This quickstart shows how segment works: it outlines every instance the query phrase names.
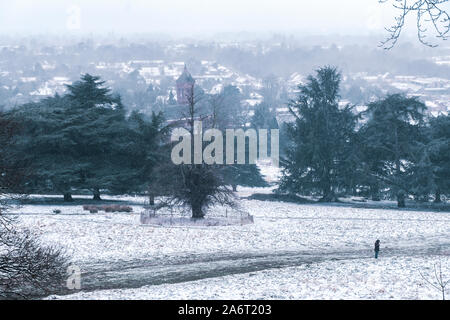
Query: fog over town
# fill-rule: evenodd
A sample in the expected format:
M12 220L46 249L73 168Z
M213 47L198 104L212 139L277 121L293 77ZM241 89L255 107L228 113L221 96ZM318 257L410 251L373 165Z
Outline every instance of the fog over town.
M145 299L227 300L358 299L440 300L450 293L442 278L450 278L450 42L450 1L340 0L302 1L280 0L190 0L146 1L142 0L0 1L0 299ZM202 157L196 159L196 147L183 148L185 139L196 140ZM224 161L223 146L232 159ZM270 140L260 142L263 132Z

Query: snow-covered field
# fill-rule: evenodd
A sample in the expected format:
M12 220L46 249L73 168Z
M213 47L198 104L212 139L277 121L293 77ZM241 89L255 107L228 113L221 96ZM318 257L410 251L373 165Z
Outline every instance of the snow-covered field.
M134 213L103 213L91 214L83 210L82 205L66 206L27 205L14 211L20 214L21 225L29 228L41 235L44 242L63 245L73 257L73 263L80 266L83 272L88 272L91 265L110 265L141 260L149 261L182 260L186 257L232 255L268 255L300 252L317 256L333 253L336 258L278 269L270 269L254 272L235 272L205 279L172 284L164 284L133 289L112 290L78 293L66 298L175 299L238 299L242 298L305 299L325 298L338 299L360 298L365 299L440 299L439 293L427 286L418 271L432 267L438 255L442 255L447 274L450 280L450 213L388 210L384 209L363 209L346 206L332 206L261 201L240 199L241 209L254 216L254 224L226 226L194 226L161 227L141 225L139 220L143 199L130 197L122 199L133 203ZM381 239L381 256L378 261L372 258L373 243L376 239ZM255 192L268 193L271 189L258 189L240 188L239 195L244 198ZM53 214L54 209L60 209L62 214Z
M255 252L313 250L366 250L370 254L375 240L380 238L383 248L392 248L440 244L450 242L450 214L437 212L418 212L376 209L362 209L338 206L302 205L288 203L241 200L241 206L255 217L255 224L240 226L210 227L157 227L140 225L137 208L133 214L115 213L88 214L79 206L70 208L60 207L63 213L59 215L47 212L42 214L28 214L21 217L23 225L36 231L46 242L63 244L73 255L74 261L78 263L90 263L97 261L129 260L154 256L198 254L216 252ZM23 209L28 212L42 210L39 208L31 209L26 205Z
M400 257L385 258L377 260L373 259L361 259L341 261L330 261L314 264L307 264L297 267L266 270L258 272L226 276L176 284L170 284L150 286L134 289L105 290L90 292L82 292L62 297L52 296L48 299L106 299L123 300L134 299L138 300L177 299L197 300L208 299L219 299L223 300L246 299L256 300L263 299L389 299L406 299L410 300L441 299L441 293L426 283L421 274L429 280L433 280L434 264L440 260L443 268L450 270L450 257L428 257L424 258ZM450 271L446 274L450 280Z

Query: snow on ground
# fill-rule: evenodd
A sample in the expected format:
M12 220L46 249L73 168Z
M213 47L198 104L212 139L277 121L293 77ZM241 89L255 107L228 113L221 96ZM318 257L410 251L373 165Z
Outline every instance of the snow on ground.
M434 264L440 260L443 270L450 270L450 256L444 257L397 257L374 259L362 259L338 261L330 261L287 268L266 270L252 273L233 275L184 283L150 286L134 289L105 290L90 292L82 292L66 296L52 296L48 299L133 299L137 300L146 299L222 299L226 300L243 299L406 299L441 299L440 292L428 285L421 274L429 280L433 281ZM446 276L450 281L450 271Z
M435 246L450 240L450 214L441 212L420 212L379 209L362 209L342 206L304 205L289 203L256 201L242 199L240 203L243 209L254 216L254 224L239 226L200 227L192 226L171 228L140 225L138 208L132 214L118 213L106 213L90 214L83 211L81 206L61 206L61 211L73 213L66 215L53 214L43 206L34 206L33 210L28 205L26 211L43 213L21 215L22 226L28 227L41 235L44 241L64 245L73 256L74 262L82 264L105 261L118 261L147 258L155 256L246 252L255 253L308 250L371 250L375 240L380 239L384 248L395 248L430 244ZM248 189L243 189L242 194L246 195L250 193Z
M83 292L60 298L79 299L353 299L440 299L439 293L427 286L419 273L420 269L430 273L435 260L436 248L440 248L446 272L450 274L450 212L437 212L357 208L345 205L300 204L251 200L245 198L254 193L270 193L273 188L239 188L241 210L254 216L254 224L225 226L199 226L194 224L173 227L140 225L140 214L144 209L145 197L103 197L109 200L122 200L134 207L133 213L102 213L92 214L83 210L81 200L71 205L54 204L48 205L29 204L11 211L20 216L20 224L40 235L45 243L62 245L72 255L74 264L84 269L96 264L103 265L113 265L135 260L159 261L174 257L181 261L188 256L203 255L211 256L225 254L267 254L304 251L320 255L328 253L350 253L345 260L328 260L311 264L220 277L182 283L161 285L130 289ZM381 259L373 260L373 244L376 239L381 239ZM214 208L210 216L222 216L226 212L223 208ZM275 180L278 174L277 170L270 169L263 172ZM55 214L52 210L62 210L61 214Z
M278 182L281 176L281 168L270 165L272 164L270 159L262 159L258 161L258 167L260 170L265 179L268 183L274 183Z

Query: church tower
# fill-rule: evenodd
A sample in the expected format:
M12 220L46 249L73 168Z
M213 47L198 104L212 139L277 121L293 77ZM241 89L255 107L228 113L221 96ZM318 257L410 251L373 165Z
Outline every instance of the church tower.
M180 77L176 80L177 94L177 100L178 104L183 105L189 104L189 99L191 95L192 95L194 91L195 81L187 69L186 65L185 64L184 69L184 70Z

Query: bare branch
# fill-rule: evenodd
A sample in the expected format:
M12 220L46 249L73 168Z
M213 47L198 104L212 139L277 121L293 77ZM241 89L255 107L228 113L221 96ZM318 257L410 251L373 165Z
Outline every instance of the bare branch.
M450 282L450 280L446 281L444 279L442 268L442 262L440 257L438 262L434 264L433 270L434 272L434 276L433 280L430 280L426 277L419 271L420 274L422 278L427 284L436 289L442 294L442 299L445 300L445 295L447 288L447 286Z
M399 15L395 17L395 21L393 25L386 29L389 34L386 40L381 42L380 47L387 49L392 49L397 43L401 35L406 22L406 18L412 15L416 15L417 34L419 41L423 44L430 47L436 47L438 44L428 41L427 37L431 34L436 38L440 40L447 40L450 34L450 16L445 5L449 3L449 0L379 0L380 3L391 3L393 7L399 11Z

